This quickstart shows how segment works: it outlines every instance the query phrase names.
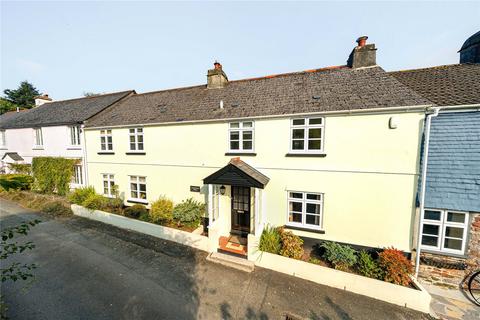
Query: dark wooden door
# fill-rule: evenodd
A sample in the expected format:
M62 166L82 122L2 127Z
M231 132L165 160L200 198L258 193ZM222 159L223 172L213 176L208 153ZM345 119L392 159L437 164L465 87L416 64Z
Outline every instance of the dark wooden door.
M241 233L249 233L250 229L250 187L238 187L232 186L231 205L231 226L232 232Z

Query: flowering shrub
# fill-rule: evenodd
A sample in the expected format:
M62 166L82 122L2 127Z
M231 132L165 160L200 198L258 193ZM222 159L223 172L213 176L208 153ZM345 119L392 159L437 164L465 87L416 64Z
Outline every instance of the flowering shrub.
M403 255L403 251L398 250L392 247L386 249L381 253L379 255L379 265L383 272L383 280L389 282L396 284L405 286L409 285L411 281L410 276L413 272L413 267L410 261Z
M296 259L301 259L303 255L304 251L302 245L303 247L303 240L299 236L295 235L290 231L284 231L283 229L279 229L281 236L281 241L282 247L279 253L284 256Z

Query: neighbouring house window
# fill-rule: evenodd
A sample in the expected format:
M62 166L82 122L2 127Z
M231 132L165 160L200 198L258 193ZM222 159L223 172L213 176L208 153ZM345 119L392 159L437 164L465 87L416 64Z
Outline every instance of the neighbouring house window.
M112 151L113 149L113 145L112 130L101 130L100 133L101 150L104 151Z
M6 131L4 130L0 130L0 147L6 147Z
M73 183L78 185L82 185L83 183L82 166L80 165L74 165L74 172Z
M131 197L132 199L141 200L146 200L147 196L146 191L146 177L142 176L130 176L130 185Z
M291 140L290 151L300 153L318 153L323 151L324 135L324 118L319 117L317 118L304 118L292 119L291 124Z
M79 146L80 144L80 126L71 126L70 128L69 126L70 136L70 145L75 146Z
M114 175L112 174L103 174L103 194L109 197L111 197L115 196L115 192L114 187L115 184L114 179Z
M35 128L34 131L34 147L42 147L43 145L43 138L42 129L40 128Z
M229 145L230 151L240 152L247 151L253 151L254 126L254 123L251 121L247 121L245 122L233 122L229 124Z
M142 151L144 150L143 129L144 128L133 128L129 129L130 149L132 151Z
M322 225L323 201L323 194L319 193L302 192L294 191L288 191L288 220L287 225L317 229L321 229Z
M431 250L449 253L464 254L468 225L468 213L448 210L426 209L425 208L422 219L422 224L421 243L423 248Z

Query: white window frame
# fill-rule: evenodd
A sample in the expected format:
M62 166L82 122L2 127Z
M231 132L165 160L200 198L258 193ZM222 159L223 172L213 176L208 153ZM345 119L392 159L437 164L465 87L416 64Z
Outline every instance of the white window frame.
M83 185L83 169L81 164L77 164L75 165L74 166L74 171L73 182L71 182L75 185Z
M138 127L134 128L129 128L129 142L128 140L129 146L129 150L133 152L145 152L144 132L142 127ZM134 141L132 143L131 141L131 137L134 137ZM132 149L132 144L134 144L135 149ZM142 138L140 142L139 139L140 135ZM139 148L141 143L142 148Z
M311 154L320 154L324 153L325 128L325 117L299 117L297 118L291 118L290 125L290 153ZM309 139L309 129L321 129L321 138L315 138ZM320 149L308 149L308 144L309 140L320 140ZM303 139L294 138L293 133L295 129L304 129L304 135ZM293 141L295 140L303 141L304 145L304 149L293 149ZM321 124L310 124L310 119L321 119ZM294 120L303 120L305 124L301 125L294 125Z
M0 148L6 148L7 143L6 140L6 130L0 130Z
M289 190L287 190L287 202L286 225L289 226L315 230L323 230L324 210L324 193ZM306 223L306 203L316 204L320 205L320 216L319 225L317 226ZM302 203L302 213L301 211L302 218L302 223L297 222L293 222L289 221L290 213L290 202L298 202ZM307 199L307 194L319 195L322 198L319 200ZM294 198L289 195L292 193L298 193L302 194L302 198Z
M132 200L136 202L147 203L148 203L147 196L147 181L146 181L147 177L145 176L140 176L130 175L129 178L129 200ZM145 184L145 198L143 198L139 197L141 193L140 189L141 181L140 183L140 178L144 178L145 182L142 184ZM137 190L134 191L131 187L131 183L135 183L137 187L136 186ZM136 197L132 197L132 192L136 192Z
M112 130L110 129L103 129L105 130L100 130L100 150L103 151L113 151L113 139Z
M438 242L437 246L432 246L421 244L421 248L427 250L445 253L449 253L463 255L465 251L469 227L469 213L461 211L454 210L436 209L425 208L421 216L421 228L419 231L419 236L423 238L423 230L424 224L430 225L434 225L439 226ZM461 250L457 250L448 248L445 248L444 244L445 242L445 238L460 239L458 238L450 237L446 237L446 228L448 227L463 228L462 241L462 246ZM465 215L464 223L453 222L447 221L448 213L456 213ZM435 220L425 219L425 211L434 211L440 213L440 220ZM435 235L424 234L427 236L433 236Z
M33 143L34 148L43 148L44 144L43 143L43 135L42 128L40 127L38 128L34 128L33 131L34 141L34 145ZM38 143L39 142L41 143Z
M103 186L102 184L103 190L103 195L107 197L113 198L115 196L114 191L115 181L114 174L108 173L102 173L102 180ZM107 187L105 187L105 182L107 183ZM105 193L105 189L107 189L107 193Z
M81 130L80 126L69 126L69 132L70 142L70 146L74 146L77 147L81 145Z
M228 138L228 152L235 153L253 153L255 148L255 124L253 120L249 121L235 121L229 123ZM251 130L252 136L251 140L252 144L252 149L244 149L243 144L244 140L243 133ZM231 141L239 141L239 149L231 149ZM231 140L231 132L238 132L239 136L238 140ZM247 123L251 123L251 127L245 127L244 124ZM231 126L235 124L238 124L238 129ZM246 139L245 141L250 141L250 139Z

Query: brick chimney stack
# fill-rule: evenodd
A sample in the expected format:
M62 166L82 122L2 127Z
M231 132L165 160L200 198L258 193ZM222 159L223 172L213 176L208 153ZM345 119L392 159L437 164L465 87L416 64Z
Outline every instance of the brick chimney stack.
M376 51L375 44L365 44L369 36L360 36L356 41L358 44L352 51L348 59L347 64L350 68L358 68L374 66L376 65Z
M207 77L207 88L210 89L214 89L221 88L225 87L228 83L228 78L224 71L223 72L222 65L217 61L215 61L214 65L214 69L212 69L208 70Z
M37 107L44 104L45 103L51 102L52 100L49 96L49 95L45 93L43 94L35 97L35 107Z

